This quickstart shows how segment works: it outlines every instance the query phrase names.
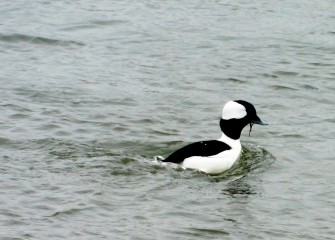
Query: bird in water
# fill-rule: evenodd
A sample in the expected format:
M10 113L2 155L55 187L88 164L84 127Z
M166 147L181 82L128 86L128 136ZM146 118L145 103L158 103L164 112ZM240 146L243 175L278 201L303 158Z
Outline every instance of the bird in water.
M220 126L222 133L221 139L202 141L190 144L179 149L174 152L166 158L161 161L164 162L170 162L180 164L182 168L191 169L195 169L210 174L218 174L230 169L240 156L242 149L240 141L240 136L244 127L250 124L250 134L253 124L268 125L267 123L263 121L257 116L255 107L249 102L242 100L233 100L235 101L230 101L225 104L222 111L222 117L220 121Z

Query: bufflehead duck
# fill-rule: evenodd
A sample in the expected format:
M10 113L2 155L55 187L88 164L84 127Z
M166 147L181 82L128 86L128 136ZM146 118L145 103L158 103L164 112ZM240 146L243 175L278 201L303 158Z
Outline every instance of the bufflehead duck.
M210 174L219 174L231 168L240 155L242 149L240 141L240 136L243 129L246 125L250 124L250 132L253 124L268 125L257 116L255 107L251 103L241 100L233 100L235 101L230 101L225 104L222 111L222 117L220 121L220 127L222 131L222 136L217 140L212 140L196 142L188 145L176 151L162 161L165 162L170 162L179 164L184 168L195 169Z

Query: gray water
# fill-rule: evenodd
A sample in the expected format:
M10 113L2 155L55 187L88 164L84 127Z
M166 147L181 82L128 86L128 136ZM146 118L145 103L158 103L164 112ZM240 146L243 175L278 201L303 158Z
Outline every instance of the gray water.
M13 0L0 3L0 232L0 239L335 239L335 154L334 150L335 122L335 5L333 0L307 1L222 1L153 1L25 1ZM195 141L220 138L219 121L223 104L229 99L244 99L254 104L260 117L270 122L270 126L254 126L249 138L247 126L241 138L244 150L243 156L234 168L218 176L209 176L198 172L161 166L152 161L155 155L167 155L182 146Z

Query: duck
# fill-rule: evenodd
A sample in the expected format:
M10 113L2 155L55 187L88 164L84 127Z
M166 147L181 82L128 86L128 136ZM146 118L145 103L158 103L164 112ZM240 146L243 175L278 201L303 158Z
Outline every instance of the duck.
M245 126L250 125L250 134L253 124L264 125L268 125L268 123L260 119L257 114L254 106L249 102L242 100L231 100L225 104L222 110L222 116L220 120L220 126L222 133L221 137L216 140L212 140L200 141L189 144L177 150L161 161L165 163L172 163L179 164L184 169L191 169L210 174L219 174L224 172L231 168L240 157L242 150L240 139L241 133Z

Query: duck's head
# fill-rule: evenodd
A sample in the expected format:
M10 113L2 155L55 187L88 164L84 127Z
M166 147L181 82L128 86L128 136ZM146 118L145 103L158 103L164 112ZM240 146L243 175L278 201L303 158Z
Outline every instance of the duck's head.
M269 125L260 119L257 115L255 107L250 103L246 101L242 100L233 100L235 101L230 101L225 104L222 111L222 117L220 123L220 125L222 132L232 139L239 139L241 132L246 125L250 124L250 132L253 124L265 125Z

